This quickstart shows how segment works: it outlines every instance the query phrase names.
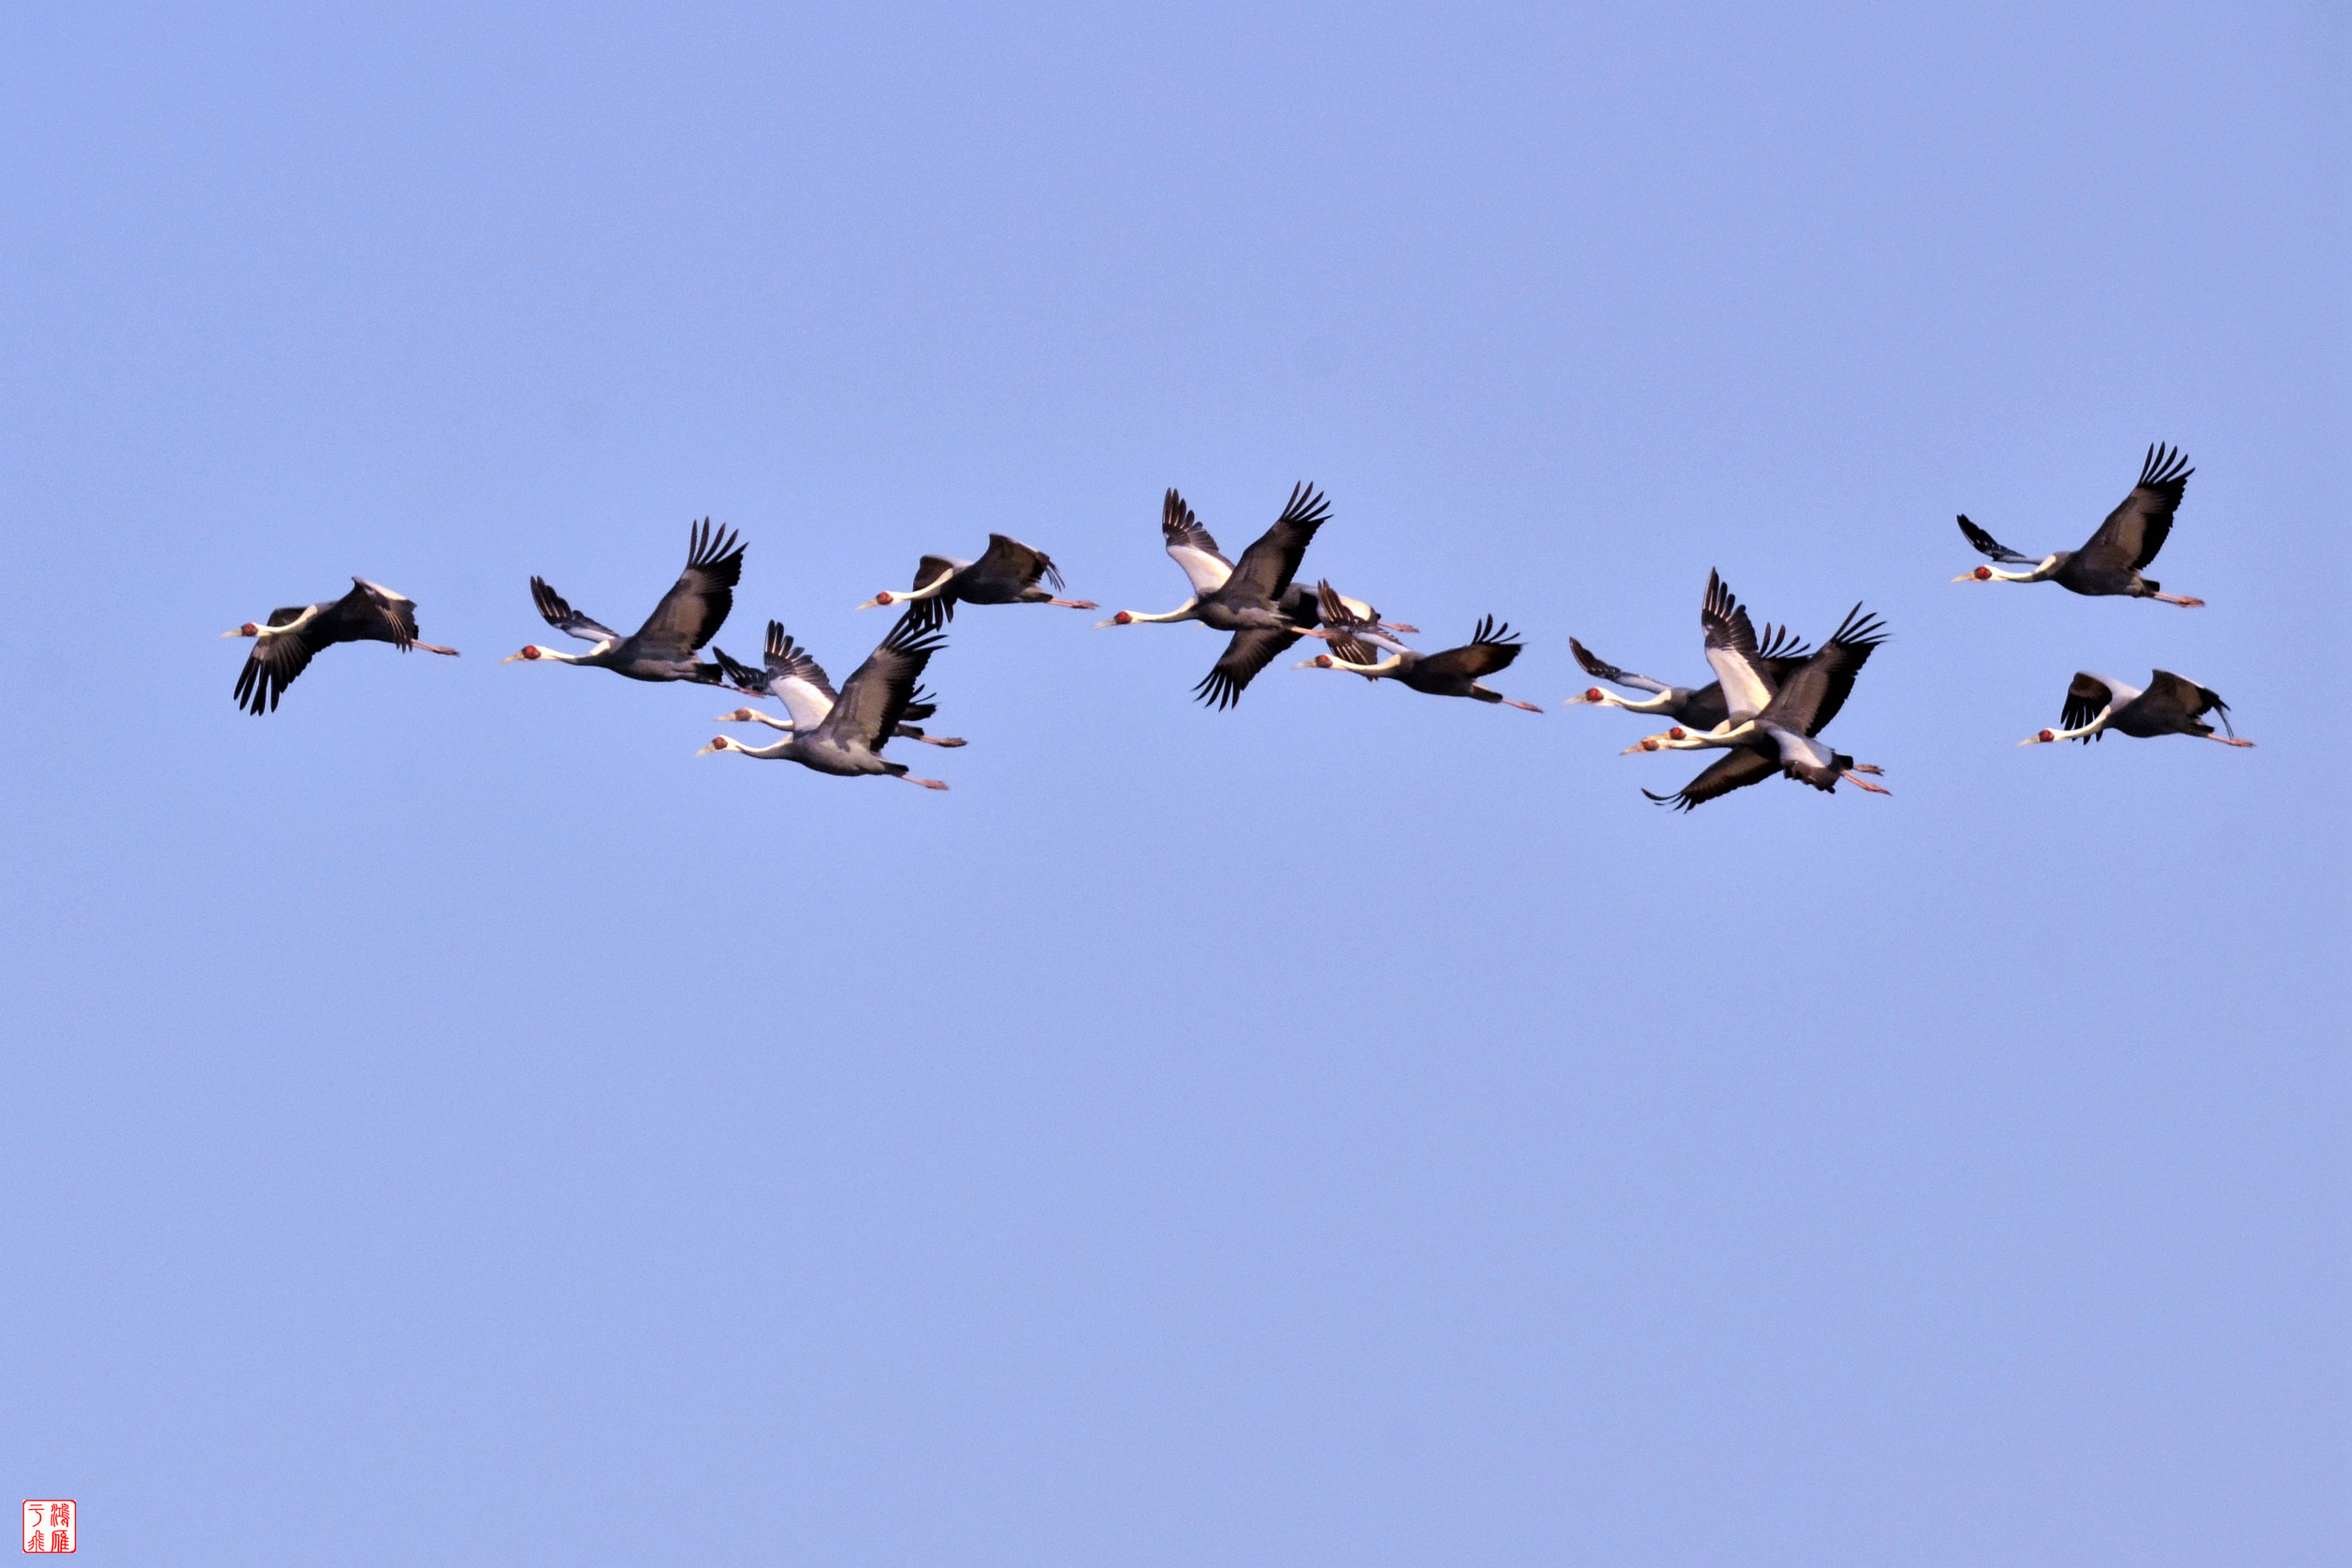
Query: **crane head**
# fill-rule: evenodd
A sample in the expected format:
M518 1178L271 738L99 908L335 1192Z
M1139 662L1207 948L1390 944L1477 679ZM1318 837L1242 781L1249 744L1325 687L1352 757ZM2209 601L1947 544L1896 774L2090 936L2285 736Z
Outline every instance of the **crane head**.
M240 637L254 637L259 634L259 627L254 623L249 621L222 634L223 638Z
M549 651L535 645L524 646L518 653L509 656L501 661L507 662L518 661L536 661L544 657Z
M1597 687L1592 687L1568 700L1568 705L1587 704L1598 704L1604 702L1605 694Z
M2025 741L2018 743L2020 747L2054 742L2056 737L2054 732L2045 727L2033 736Z
M1980 565L1969 572L1951 580L1956 583L1973 581L1981 582L1991 580L1995 573L1990 566Z
M715 752L721 752L733 748L733 744L727 737L720 736L712 738L709 744L700 749L697 753L698 757Z

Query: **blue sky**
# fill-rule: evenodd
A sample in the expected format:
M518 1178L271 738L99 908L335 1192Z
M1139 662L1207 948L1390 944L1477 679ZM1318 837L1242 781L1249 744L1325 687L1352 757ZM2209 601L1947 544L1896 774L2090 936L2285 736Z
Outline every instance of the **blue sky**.
M6 1485L82 1502L91 1561L2275 1563L2337 1561L2347 1546L2343 738L2290 685L2331 671L2345 633L2344 19L2320 7L1208 9L299 8L18 10L0 25L0 567L8 1053ZM498 659L539 640L530 574L624 629L651 606L706 515L751 543L726 648L749 657L775 616L844 676L886 628L851 605L998 529L1044 546L1105 610L1182 601L1155 524L1169 484L1238 551L1303 478L1335 504L1307 566L1449 644L1491 612L1528 639L1503 687L1541 718L1277 667L1229 714L1191 701L1217 638L1045 610L965 611L931 672L957 752L907 748L950 794L695 754L727 698ZM1649 726L1578 708L1570 634L1627 667L1693 680L1706 573L1815 638L1860 599L1893 630L1829 738L1887 769L1888 799L1771 783L1679 818L1647 804L1705 761L1616 755ZM1953 513L2032 551L2079 544L2161 439L2198 465L2157 575L2205 611L1948 583L1973 563ZM334 649L263 719L235 711L236 624L358 574L401 588L459 661ZM2018 751L2083 667L2138 680L2160 665L2220 690L2254 752L2177 740Z

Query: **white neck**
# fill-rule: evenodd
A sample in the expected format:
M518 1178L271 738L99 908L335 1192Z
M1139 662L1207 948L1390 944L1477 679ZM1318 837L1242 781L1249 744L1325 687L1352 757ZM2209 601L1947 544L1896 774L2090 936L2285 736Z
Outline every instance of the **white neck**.
M1650 713L1669 711L1675 704L1677 697L1688 693L1668 692L1639 701L1628 700L1608 692L1602 692L1598 696L1581 699L1596 705L1615 706L1629 712Z
M1129 624L1172 622L1194 617L1199 605L1199 600L1195 598L1172 612L1158 615L1127 612Z

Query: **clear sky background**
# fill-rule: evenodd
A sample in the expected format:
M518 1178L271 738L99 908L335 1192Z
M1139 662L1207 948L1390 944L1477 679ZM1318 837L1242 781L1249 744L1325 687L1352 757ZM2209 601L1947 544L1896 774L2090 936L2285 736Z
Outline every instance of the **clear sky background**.
M2320 1563L2348 1550L2345 916L2345 29L2339 7L1966 6L1894 9L626 7L14 7L0 27L0 612L8 1286L0 1295L0 1486L81 1501L93 1563ZM1449 645L1491 612L1528 639L1501 686L1541 718L1277 666L1224 715L1191 699L1221 639L1040 609L966 610L930 675L961 751L900 748L950 794L694 753L732 697L498 659L539 640L530 573L627 630L677 573L692 518L740 527L750 553L724 648L749 658L773 615L844 677L887 627L856 603L998 529L1047 548L1105 613L1182 601L1156 524L1169 484L1237 553L1309 478L1336 509L1306 564ZM1699 593L1715 566L1758 611L1818 639L1859 599L1893 629L1829 738L1887 769L1888 799L1768 783L1681 818L1648 805L1707 760L1617 755L1655 723L1577 707L1570 634L1627 667L1697 682ZM1957 511L2027 551L2074 546L2129 487L2150 441L2179 442L2198 467L2157 576L2207 610L1969 586ZM462 661L333 649L262 719L232 706L240 620L341 592L355 573L398 587ZM2139 681L2160 665L2220 690L2254 752L2177 739L2018 750L2083 667Z

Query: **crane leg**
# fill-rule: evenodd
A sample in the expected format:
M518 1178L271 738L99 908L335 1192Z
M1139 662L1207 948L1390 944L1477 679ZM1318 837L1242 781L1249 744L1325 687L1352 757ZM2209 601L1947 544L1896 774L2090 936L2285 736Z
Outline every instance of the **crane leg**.
M931 790L943 791L949 790L949 785L942 781L914 777L910 774L902 774L897 776L908 783Z
M2171 603L2183 607L2204 607L2205 602L2198 598L2179 596L2158 592L2151 596L2160 602Z
M1856 771L1849 770L1841 775L1850 782L1864 791L1883 795L1891 795L1891 791L1880 786L1870 783L1859 777ZM1875 772L1880 771L1873 767L1870 771Z

